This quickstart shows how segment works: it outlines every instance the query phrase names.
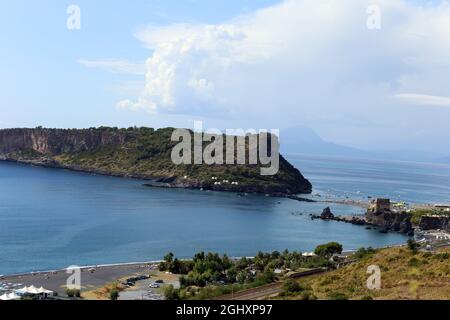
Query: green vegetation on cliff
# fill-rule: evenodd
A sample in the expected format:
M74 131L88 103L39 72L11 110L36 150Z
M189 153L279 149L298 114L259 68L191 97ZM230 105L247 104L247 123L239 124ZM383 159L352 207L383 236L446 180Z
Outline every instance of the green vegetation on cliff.
M170 141L174 128L157 129L132 127L127 129L102 127L88 129L47 129L43 128L29 129L14 129L0 130L0 158L4 160L24 162L53 167L58 167L103 174L132 177L156 180L172 187L200 188L225 191L252 192L275 194L295 194L311 192L311 184L302 176L300 172L280 156L280 170L275 176L261 176L260 171L262 165L176 165L171 160L172 149L178 142ZM218 186L214 181L227 181Z

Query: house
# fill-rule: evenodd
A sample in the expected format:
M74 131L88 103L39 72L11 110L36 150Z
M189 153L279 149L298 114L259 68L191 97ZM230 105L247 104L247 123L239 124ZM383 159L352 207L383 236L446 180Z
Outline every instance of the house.
M450 205L442 205L436 204L438 205L434 205L435 208L441 210L441 211L450 212Z

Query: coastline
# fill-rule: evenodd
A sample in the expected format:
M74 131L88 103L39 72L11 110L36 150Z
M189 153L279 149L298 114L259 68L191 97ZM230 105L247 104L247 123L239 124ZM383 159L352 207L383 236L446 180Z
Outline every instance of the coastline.
M97 175L129 179L141 180L148 183L142 184L147 187L174 189L205 190L224 192L249 193L258 194L268 194L277 197L296 197L300 194L311 194L312 189L306 188L304 193L293 193L288 190L284 192L276 188L272 190L269 188L262 188L258 185L250 185L246 184L234 185L208 185L207 183L191 180L187 180L184 182L177 182L178 178L163 176L157 176L135 173L128 173L107 171L93 168L83 168L77 165L64 165L52 160L47 159L43 160L36 160L14 159L0 155L0 162L12 163L59 170L65 170L93 175ZM305 198L304 201L311 201Z
M135 262L86 266L80 267L80 271L81 291L87 294L88 299L93 297L92 293L113 283L118 282L126 282L126 279L143 275L151 275L154 279L171 278L178 278L178 275L165 273L158 270L158 265L160 261L149 261L145 262ZM53 270L0 276L0 282L8 285L12 288L18 289L24 286L28 286L43 287L48 290L56 292L58 296L64 297L66 293L66 288L67 282L72 273L68 273L66 268L65 269ZM357 250L346 250L342 252L341 256L348 257L352 255ZM384 246L376 249L384 249L398 247L404 247L406 244L397 244L399 245ZM242 259L242 257L229 257L233 260L237 260ZM249 259L254 257L245 257ZM193 259L185 259L185 261ZM138 290L138 288L130 290Z
M274 194L273 197L278 198L287 198L292 200L313 202L327 204L342 204L357 207L366 208L369 201L352 199L339 199L319 198L312 197L312 199L306 199L304 200L299 197L287 195ZM15 163L26 166L33 166L53 168L77 172L94 176L98 174L99 175L115 177L128 179L145 180L140 177L135 177L127 175L121 175L105 174L101 172L93 172L82 170L76 170L72 168L60 167L51 167L47 165L38 165L31 163L25 163L17 161L6 161L4 162ZM158 263L158 259L157 261L135 262L117 263L83 266L81 268L82 270L86 270L90 268L111 268L113 267L126 269L129 265L130 267L142 265ZM15 274L7 274L3 276L9 278L14 277L21 277L34 274L39 276L54 272L63 272L67 269L60 269L58 270L50 270L36 271L22 272ZM263 196L260 193L259 196Z
M83 272L89 271L91 269L95 269L96 271L114 268L123 269L133 269L137 267L143 268L157 265L165 260L150 260L152 261L132 262L126 262L103 264L90 265L80 266L76 266ZM46 270L23 272L12 274L0 274L0 281L6 281L25 278L30 277L37 277L55 274L66 274L67 270L75 266L69 266L65 268L61 268ZM386 246L376 247L373 249L385 249L390 248L401 247L405 246L405 242L401 244L395 244ZM343 250L342 255L351 254L357 251L356 247L355 249L349 249ZM242 257L230 257L231 260L239 260L245 258L249 259L255 256L244 256ZM187 258L185 259L179 259L182 261L189 261L193 259Z
M349 199L314 199L302 197L302 196L311 194L286 194L277 192L265 194L251 191L247 193L245 189L241 190L228 190L224 188L210 188L176 185L158 181L163 178L139 174L129 174L109 172L94 169L88 170L81 168L48 163L31 161L8 159L0 157L0 162L29 166L51 169L61 170L65 170L76 173L81 173L93 176L99 175L101 176L128 179L132 179L138 181L143 181L143 187L165 189L177 189L196 190L200 191L204 190L222 192L227 192L239 194L242 193L265 195L276 198L287 198L295 201L316 203L349 205L366 209L369 205L369 201Z

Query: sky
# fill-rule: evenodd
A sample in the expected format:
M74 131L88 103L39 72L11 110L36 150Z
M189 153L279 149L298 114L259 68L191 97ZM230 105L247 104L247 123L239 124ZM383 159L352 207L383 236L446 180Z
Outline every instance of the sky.
M3 5L0 11L0 38L2 42L0 53L0 127L47 127L80 128L104 125L111 126L192 127L194 120L203 120L205 128L229 128L282 129L297 126L310 127L327 141L369 150L413 150L428 152L439 150L449 155L448 126L450 111L450 6L449 1L393 0L213 0L135 0L131 1L47 0L35 1L15 0ZM75 4L80 10L80 29L67 29L67 7Z

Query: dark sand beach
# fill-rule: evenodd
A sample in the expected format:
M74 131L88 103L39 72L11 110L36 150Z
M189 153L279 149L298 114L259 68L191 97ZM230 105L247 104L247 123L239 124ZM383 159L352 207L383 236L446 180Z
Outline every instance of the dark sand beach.
M91 291L104 286L115 281L118 281L124 278L140 275L148 274L154 272L157 264L153 261L148 263L142 263L115 265L104 266L86 267L81 268L81 283L82 291ZM65 289L67 281L71 274L67 273L67 270L54 271L22 274L23 275L3 276L0 281L4 283L19 284L22 286L28 286L33 285L36 287L43 287L58 293L58 296L65 296Z

